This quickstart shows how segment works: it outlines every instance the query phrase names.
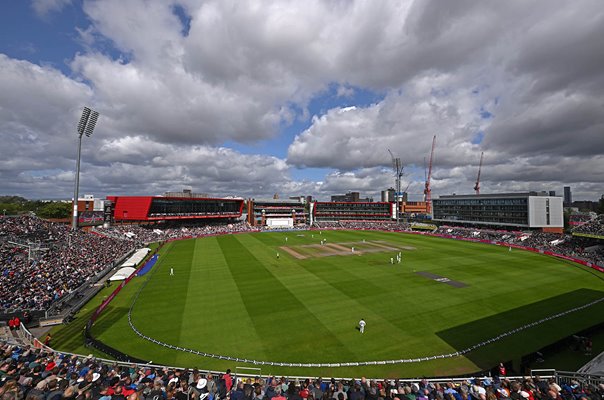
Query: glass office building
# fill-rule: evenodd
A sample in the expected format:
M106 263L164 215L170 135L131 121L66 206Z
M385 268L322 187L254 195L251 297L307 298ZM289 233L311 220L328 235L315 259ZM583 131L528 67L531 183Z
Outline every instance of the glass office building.
M433 220L458 224L486 225L525 228L563 228L563 215L562 198L557 196L550 196L545 193L530 192L524 193L486 194L476 195L451 195L441 196L437 199L433 199Z

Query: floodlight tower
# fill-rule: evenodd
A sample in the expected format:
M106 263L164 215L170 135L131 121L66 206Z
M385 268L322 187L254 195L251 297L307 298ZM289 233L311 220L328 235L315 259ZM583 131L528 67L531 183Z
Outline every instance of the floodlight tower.
M99 114L97 111L92 110L88 107L84 107L80 120L77 127L77 133L79 137L76 167L75 182L73 207L72 224L72 230L77 230L78 207L79 187L79 178L81 154L82 137L84 134L88 137L92 136Z
M481 155L479 165L478 173L476 182L474 188L476 195L479 195L480 193L480 182L481 170L483 163L483 158L484 152L481 152Z
M395 158L389 148L388 151L390 153L392 161L392 165L395 176L395 203L396 223L399 224L399 202L401 194L401 179L403 175L403 167L400 158Z

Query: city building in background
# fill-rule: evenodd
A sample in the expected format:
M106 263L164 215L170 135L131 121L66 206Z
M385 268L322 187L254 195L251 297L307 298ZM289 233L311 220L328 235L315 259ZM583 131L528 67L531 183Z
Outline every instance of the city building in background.
M181 192L165 192L162 197L169 197L188 198L209 198L210 196L206 193L193 193L191 189L185 189Z
M433 220L445 223L494 226L525 228L538 228L546 232L562 233L564 227L562 198L557 196L549 196L547 192L529 192L523 193L485 194L475 195L445 195L433 200Z
M381 202L394 202L395 200L395 193L396 193L395 189L391 187L389 189L381 191Z
M347 194L343 195L332 195L331 197L331 201L334 202L373 202L373 198L360 198L360 193L358 192L348 192Z
M572 199L572 195L570 186L566 186L562 189L564 190L564 202L563 200L564 206L570 207L571 206L573 202Z

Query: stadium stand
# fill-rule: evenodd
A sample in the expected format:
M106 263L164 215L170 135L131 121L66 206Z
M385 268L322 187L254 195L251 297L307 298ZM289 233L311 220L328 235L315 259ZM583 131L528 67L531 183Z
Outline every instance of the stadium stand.
M132 242L105 237L80 231L70 231L68 226L49 222L32 216L20 216L0 218L0 311L47 310L52 304L75 290L94 276L112 265L119 258L131 251L135 247Z
M599 216L577 227L573 230L573 234L587 235L604 238L604 215L599 215Z
M315 221L312 226L315 228L320 229L343 229L343 226L341 222L337 221L323 221L321 222Z
M574 213L569 216L569 226L574 227L582 225L591 221L594 217L591 213Z
M533 248L542 251L550 251L557 254L582 260L599 266L604 267L604 248L598 245L598 241L588 238L577 237L570 235L564 235L542 232L501 231L485 229L447 226L441 226L436 232L437 234L467 239L477 240L490 241L528 248Z
M290 227L307 224L307 214L305 210L305 203L299 198L295 199L271 199L263 200L249 199L247 203L247 217L248 223L253 226L267 226L277 228L281 226Z
M340 221L316 221L313 223L313 227L319 229L342 229L361 230L366 229L371 230L394 231L410 231L410 224L397 224L392 221L383 221L361 220L342 220Z
M311 203L310 210L313 222L344 221L370 221L391 222L392 218L392 204L385 202L315 202Z
M148 243L198 237L231 233L259 231L259 228L253 228L246 222L226 223L212 223L202 222L202 223L168 226L168 227L156 225L116 225L106 228L98 227L95 231L100 234L110 237L137 242Z
M505 367L492 377L448 379L368 379L364 377L353 379L291 378L270 376L232 376L229 369L224 373L139 364L127 364L64 353L56 352L49 348L35 348L0 342L0 355L4 361L0 365L0 399L53 400L67 399L118 400L201 400L205 399L220 400L224 399L239 400L332 400L494 400L499 399L538 400L601 400L604 395L604 385L597 380L584 379L580 376L574 379L556 375L542 378L538 376L518 377L507 377Z

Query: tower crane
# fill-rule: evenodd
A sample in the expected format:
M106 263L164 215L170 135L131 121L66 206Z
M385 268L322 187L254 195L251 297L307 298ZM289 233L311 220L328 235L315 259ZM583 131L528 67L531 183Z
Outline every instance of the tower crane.
M434 147L435 149L436 134L433 138L430 157L429 162L428 172L425 183L424 196L424 200L426 203L426 210L428 214L431 213L431 189L430 185L432 169L433 161Z
M401 192L401 201L408 201L408 190L411 184L411 182L409 182L405 189ZM406 196L406 198L404 197L402 196Z
M481 170L483 163L483 158L484 152L481 152L481 155L479 165L478 173L476 182L474 188L476 195L479 195L480 193L480 182Z

